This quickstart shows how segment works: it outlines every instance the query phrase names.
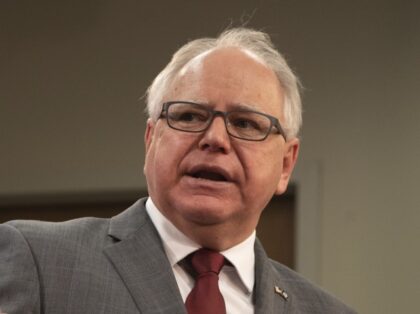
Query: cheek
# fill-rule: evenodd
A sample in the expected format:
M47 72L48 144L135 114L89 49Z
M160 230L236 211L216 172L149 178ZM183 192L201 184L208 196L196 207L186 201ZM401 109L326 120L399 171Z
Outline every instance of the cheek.
M151 175L159 174L159 176L161 171L166 171L165 167L166 168L170 168L170 164L173 160L173 158L175 153L172 148L171 144L165 142L164 138L157 138L153 144L148 155L148 159L151 170Z
M165 144L165 138L163 132L159 130L155 132L154 137L149 147L146 155L145 166L145 172L147 179L148 183L156 184L155 180L159 180L162 176L161 177L161 173L170 161L168 158L164 157L169 155L167 151L171 149L169 145Z
M188 139L182 136L182 133L178 134L178 131L168 130L163 130L158 133L157 134L150 147L146 159L146 167L150 175L166 180L168 180L172 177L170 175L177 172L176 171L180 168L178 167L189 150Z
M248 188L251 192L266 194L270 196L275 192L278 182L280 181L282 165L282 152L280 148L268 150L259 150L254 148L251 152L252 156L244 166L248 182Z

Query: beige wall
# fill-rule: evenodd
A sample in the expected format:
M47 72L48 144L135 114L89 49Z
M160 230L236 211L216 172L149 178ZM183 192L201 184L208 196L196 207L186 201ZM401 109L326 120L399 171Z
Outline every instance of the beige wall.
M300 75L306 89L304 97L305 109L301 156L295 179L302 193L299 197L298 265L301 271L363 313L415 313L418 309L420 252L418 242L420 235L420 195L417 181L420 177L420 110L419 101L420 71L420 23L417 16L420 6L414 1L358 1L325 4L317 1L228 1L188 1L168 1L152 5L150 1L73 1L68 4L52 1L6 1L0 4L0 175L0 197L44 193L138 189L146 185L142 176L144 116L140 97L153 77L168 61L171 53L188 39L217 33L233 21L234 26L254 15L249 25L271 32L277 44Z

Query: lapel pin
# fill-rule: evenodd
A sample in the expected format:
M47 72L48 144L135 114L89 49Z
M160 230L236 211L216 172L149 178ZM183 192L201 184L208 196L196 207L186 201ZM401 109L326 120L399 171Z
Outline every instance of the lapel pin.
M277 286L273 287L275 288L275 293L279 294L280 295L286 300L288 299L288 294L282 289Z

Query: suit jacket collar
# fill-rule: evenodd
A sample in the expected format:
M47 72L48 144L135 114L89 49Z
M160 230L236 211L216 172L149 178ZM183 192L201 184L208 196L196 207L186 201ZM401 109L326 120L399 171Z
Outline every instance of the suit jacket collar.
M124 212L112 218L110 222L109 234L114 240L115 243L105 248L104 252L114 267L129 291L141 313L185 313L185 308L171 267L168 261L158 234L145 210L144 204L146 199L141 199Z
M145 211L145 204L148 198L142 198L125 210L119 214L111 218L110 223L108 235L117 240L121 240L134 236L135 232L142 228L143 224L148 224L149 218Z

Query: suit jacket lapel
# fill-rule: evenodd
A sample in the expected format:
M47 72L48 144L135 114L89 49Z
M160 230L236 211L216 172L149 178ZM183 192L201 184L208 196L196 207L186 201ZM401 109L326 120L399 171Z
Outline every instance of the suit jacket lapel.
M170 265L168 261L158 234L147 214L144 205L145 199L139 201L121 214L111 219L109 234L117 243L105 248L104 252L111 262L127 287L141 313L185 313L185 308L174 276Z
M287 292L282 290L282 282L279 273L274 268L271 263L258 239L257 238L255 245L255 283L254 294L255 314L269 314L273 313L283 314L287 313Z
M109 234L114 240L113 244L103 250L106 255L127 287L141 313L186 313L182 298L170 265L168 261L158 234L146 212L144 204L147 199L142 199L121 214L112 218L110 223ZM267 256L260 242L256 239L255 248L255 273L256 279L254 291L255 314L287 314L287 297L281 294L282 288L282 282L280 274L275 270Z

